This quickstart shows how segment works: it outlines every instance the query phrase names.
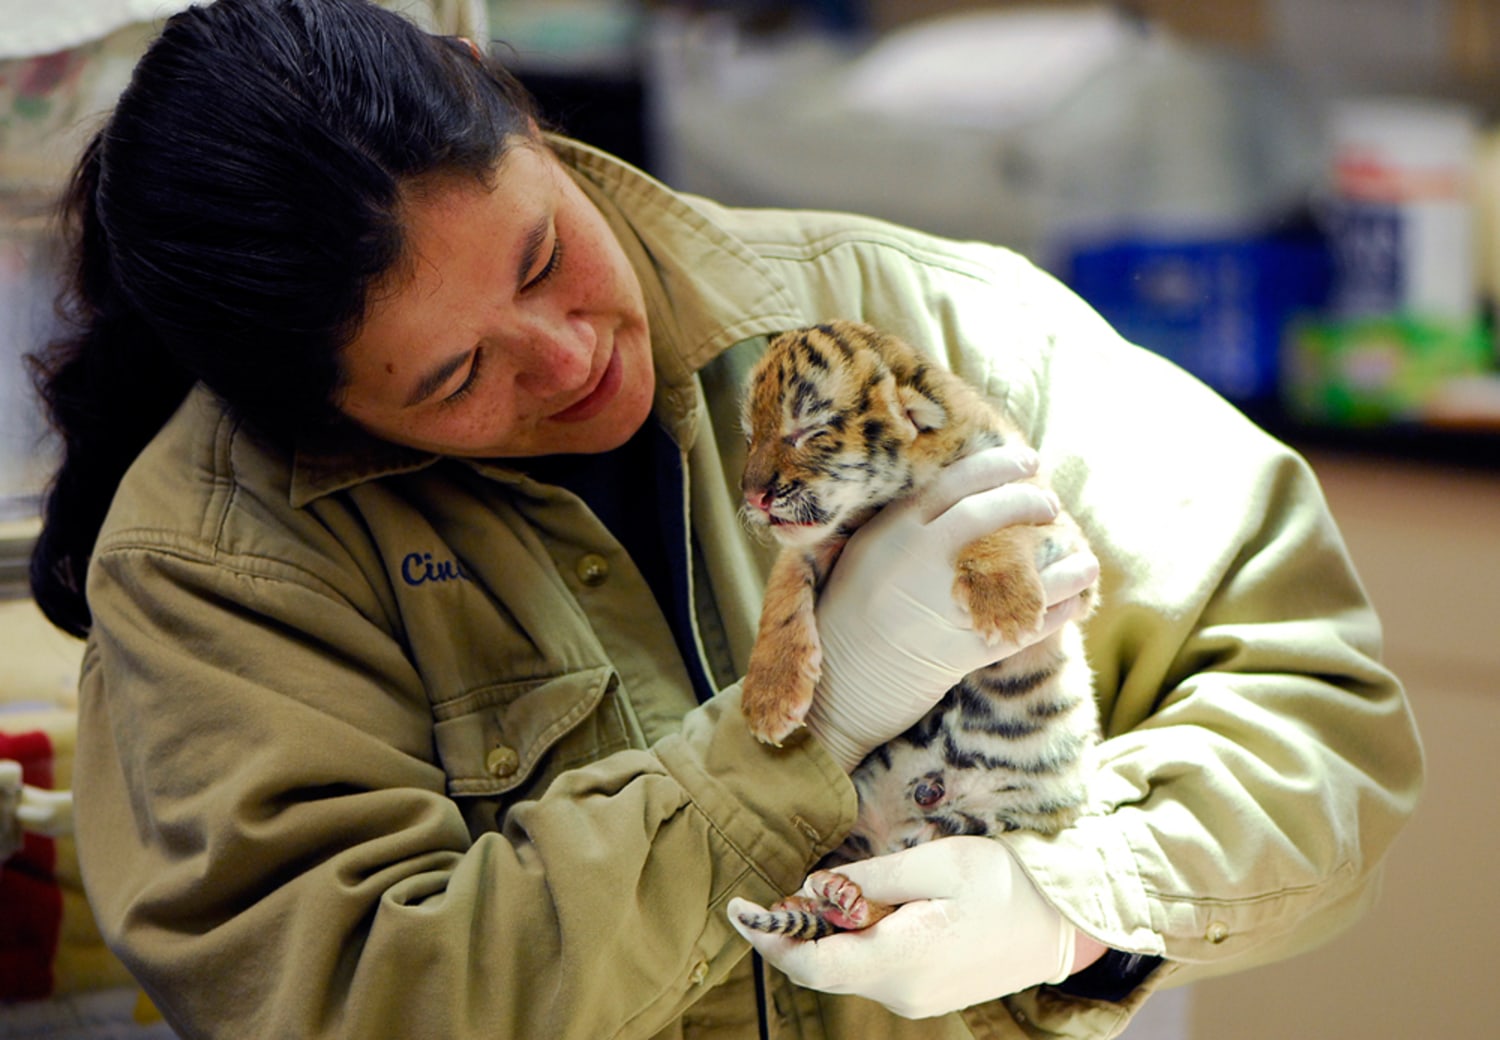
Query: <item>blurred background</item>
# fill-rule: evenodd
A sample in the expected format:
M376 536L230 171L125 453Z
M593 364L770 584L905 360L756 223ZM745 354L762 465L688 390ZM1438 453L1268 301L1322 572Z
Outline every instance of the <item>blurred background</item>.
M1428 751L1430 778L1424 808L1391 857L1383 901L1356 929L1306 956L1159 997L1127 1035L1133 1040L1463 1037L1494 1035L1488 1003L1453 977L1483 959L1500 918L1484 882L1500 871L1500 847L1486 796L1500 778L1494 734L1500 733L1500 350L1500 0L1140 0L1112 3L945 0L384 0L434 30L485 39L535 93L554 127L620 155L677 188L740 204L856 210L945 234L1006 244L1058 275L1133 340L1180 363L1312 460L1387 630L1388 659L1409 687ZM47 629L25 597L23 572L52 455L21 359L49 336L54 276L49 207L83 139L123 86L133 62L175 0L0 0L0 758L22 761L32 787L66 789L78 647ZM0 870L0 1036L166 1036L98 942L77 885L65 826L17 837Z

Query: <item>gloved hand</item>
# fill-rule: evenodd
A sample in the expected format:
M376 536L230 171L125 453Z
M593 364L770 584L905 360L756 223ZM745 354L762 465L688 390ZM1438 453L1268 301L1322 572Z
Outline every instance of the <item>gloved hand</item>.
M948 466L924 492L888 506L852 536L820 593L815 619L822 646L822 671L806 724L848 772L871 750L907 729L966 673L1002 659L1058 630L1081 606L1077 597L1097 579L1099 565L1091 553L1079 552L1056 562L1041 572L1049 609L1043 628L1017 645L986 643L953 598L954 564L960 549L978 537L1014 523L1050 523L1060 508L1054 493L1017 481L1036 474L1039 460L1030 449L996 448L977 453Z
M899 852L841 866L836 870L858 883L867 899L905 905L864 931L840 933L817 941L796 940L750 930L739 922L739 913L759 909L745 899L731 899L727 911L732 924L766 960L799 985L829 993L858 995L877 1001L896 1014L909 1018L932 1017L1067 977L1073 970L1078 932L1038 893L1005 844L989 837L959 836L940 839Z

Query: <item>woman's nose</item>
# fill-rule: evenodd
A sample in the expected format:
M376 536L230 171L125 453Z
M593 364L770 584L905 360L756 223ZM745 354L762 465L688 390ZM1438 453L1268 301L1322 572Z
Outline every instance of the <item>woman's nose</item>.
M531 330L516 347L517 382L524 390L538 397L549 397L575 390L585 385L592 370L598 342L596 330L586 319L571 316L555 323L542 324Z

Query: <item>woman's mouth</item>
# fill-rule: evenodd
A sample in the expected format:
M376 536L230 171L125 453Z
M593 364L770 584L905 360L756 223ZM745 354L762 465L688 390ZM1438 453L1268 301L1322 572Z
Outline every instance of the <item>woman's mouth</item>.
M549 417L550 421L564 423L577 423L593 418L611 403L617 395L623 382L623 366L618 348L612 350L610 358L597 384L584 397Z

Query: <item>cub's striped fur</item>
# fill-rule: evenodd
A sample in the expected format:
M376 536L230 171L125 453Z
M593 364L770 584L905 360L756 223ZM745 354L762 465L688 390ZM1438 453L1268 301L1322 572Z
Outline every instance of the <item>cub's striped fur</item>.
M776 336L751 376L743 420L751 443L742 485L747 523L766 528L784 545L771 573L756 643L742 688L744 712L755 736L777 745L800 726L811 703L820 665L820 646L812 612L816 593L847 538L881 506L925 487L943 466L982 448L1022 442L1019 430L970 386L898 338L861 324L839 321ZM1026 829L1050 834L1069 824L1082 809L1090 751L1097 739L1097 715L1079 622L1003 661L968 675L907 732L873 751L852 774L860 802L857 824L829 864L880 855L944 836ZM958 561L954 593L981 633L1011 641L1040 627L1045 605L1039 569L1086 544L1076 524L1064 512L1052 524L1006 528L966 546ZM741 918L748 927L805 938L867 926L892 909L866 902L852 882L829 870L810 878L811 895L784 900L768 913Z

